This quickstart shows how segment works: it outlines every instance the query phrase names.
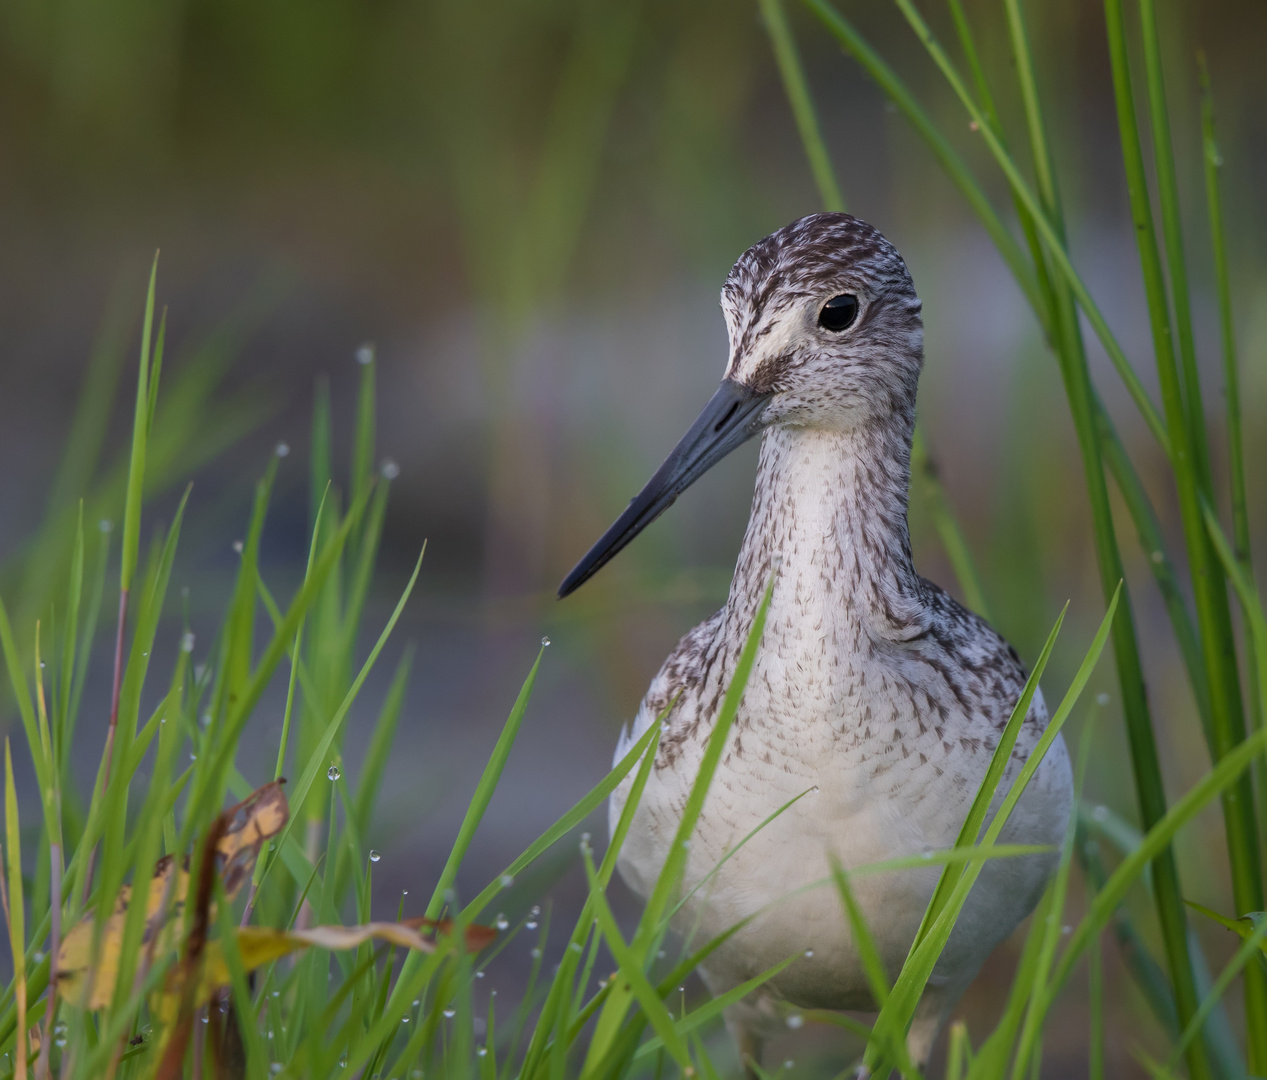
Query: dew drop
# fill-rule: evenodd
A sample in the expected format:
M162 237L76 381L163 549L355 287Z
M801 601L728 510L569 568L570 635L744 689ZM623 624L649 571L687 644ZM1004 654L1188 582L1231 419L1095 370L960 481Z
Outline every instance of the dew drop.
M502 888L510 888L514 883L514 877L509 874L503 874L500 879L500 884Z
M789 1070L793 1068L795 1063L793 1059L786 1059L783 1063L783 1067L785 1070Z
M477 1047L477 1056L481 1058L485 1057L487 1054L487 1048L483 1046Z
M812 958L814 955L814 951L811 947L811 949L805 949L804 956L807 958Z
M549 647L551 644L551 639L547 636L543 636L541 639L541 645L544 647Z
M233 552L241 554L244 549L244 543L241 539L233 541L232 546Z
M58 1036L55 1040L55 1045L60 1048L67 1046L67 1038L64 1036Z
M474 977L477 979L483 979L485 976L485 972L482 970L478 970L474 972Z
M451 1007L446 1007L443 1011L444 1017L449 1019L453 1018L456 1014L455 1008Z
M410 1016L404 1016L400 1019L402 1024L408 1024L410 1021Z
M525 923L527 929L532 930L537 929L539 924L536 920L530 920Z
M189 758L190 761L197 761L197 754L190 751Z
M804 1018L801 1014L793 1013L786 1016L786 1026L791 1029L795 1030L801 1028L804 1023Z
M187 631L182 635L181 644L181 650L186 653L192 653L195 647L196 639L193 632Z
M327 771L327 778L331 781L336 781L340 779L341 773L337 765L331 764Z
M402 896L408 896L409 892L407 889L403 889L402 892Z
M1101 804L1096 806L1091 814L1096 821L1102 822L1108 819L1109 813L1107 806Z
M1096 703L1102 707L1106 706L1110 703L1111 699L1110 695L1107 693L1102 692L1096 696Z
M400 473L400 466L395 460L388 458L383 460L380 466L380 473L383 478L390 481L396 479Z
M290 452L289 444L284 441L280 441L276 444L275 453L278 458L284 458L288 456Z
M582 945L578 942L573 942L569 945L571 950L577 953L581 953L583 949Z
M414 999L411 1004L415 1009L421 1005L421 999Z
M357 363L363 366L368 365L374 361L374 348L371 344L367 343L362 345L357 349L355 354Z
M535 959L539 959L542 955L542 951L539 947L535 947L531 950L530 955Z
M271 991L271 996L275 998L280 997L280 990L275 990Z
M283 1067L281 1063L275 1062L270 1065L270 1073L275 1076L281 1072Z
M114 524L108 519L101 519L98 525L99 531L104 534L107 534L111 532Z
M46 667L46 662L41 660L39 665L41 669L47 668Z
M509 927L509 920L500 912L496 917L494 924L497 930L504 931Z
M381 858L381 854L377 850L371 849L369 853L369 858L371 863L378 863Z

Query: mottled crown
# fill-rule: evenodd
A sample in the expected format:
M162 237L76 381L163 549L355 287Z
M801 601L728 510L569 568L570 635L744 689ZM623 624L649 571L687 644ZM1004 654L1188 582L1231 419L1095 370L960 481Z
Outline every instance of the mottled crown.
M801 218L757 242L738 259L725 280L721 300L730 332L731 354L727 375L760 391L780 394L768 415L800 419L830 411L838 417L882 414L912 408L922 357L921 305L906 265L896 248L869 224L845 213L820 213ZM829 334L817 325L819 313L829 299L840 294L856 295L861 309L856 324L843 334Z
M814 293L838 281L844 271L862 272L882 291L900 290L913 292L913 284L905 263L895 247L877 230L866 222L845 213L823 212L800 218L754 244L734 264L723 287L723 303L762 310L773 297L792 299Z

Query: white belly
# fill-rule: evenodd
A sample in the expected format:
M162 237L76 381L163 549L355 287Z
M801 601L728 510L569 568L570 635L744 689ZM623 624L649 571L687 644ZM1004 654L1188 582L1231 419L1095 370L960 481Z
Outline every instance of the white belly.
M799 953L802 957L770 984L767 994L805 1008L866 1009L872 1005L854 939L830 876L833 856L845 868L878 951L892 979L905 959L939 875L940 866L869 874L865 866L901 856L915 856L952 847L990 756L979 752L961 763L979 768L936 772L915 749L866 752L832 739L815 746L812 739L755 739L748 730L742 756L723 757L691 843L682 893L695 888L728 853L734 853L682 908L672 926L696 948L747 917L754 920L709 957L702 974L717 994ZM930 982L958 998L989 953L1034 908L1057 859L1055 853L986 863ZM620 873L634 890L646 896L660 872L698 766L700 744L690 742L668 768L654 768L619 858ZM1003 842L1060 845L1072 800L1068 762L1063 740L1057 740L1003 832ZM739 847L745 836L791 798L816 787ZM612 795L609 811L613 828L628 796L628 781ZM1017 769L1014 763L1001 789L1005 792Z

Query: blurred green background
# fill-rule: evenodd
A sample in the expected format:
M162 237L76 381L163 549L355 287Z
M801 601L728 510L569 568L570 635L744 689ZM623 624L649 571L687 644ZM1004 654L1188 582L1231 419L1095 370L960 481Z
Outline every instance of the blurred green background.
M82 495L99 477L56 473L91 354L102 358L90 396L120 391L102 455L102 477L123 448L144 270L160 246L160 297L169 307L170 378L202 361L220 388L154 506L161 515L185 479L196 481L178 574L197 624L223 603L255 477L279 440L291 446L264 541L265 575L288 588L302 572L309 512L305 461L315 380L329 377L338 444L347 447L359 344L377 343L380 453L400 466L387 523L380 607L389 605L422 538L430 538L422 580L398 636L417 642L417 662L379 822L384 894L434 880L470 788L543 633L553 640L523 737L468 866L471 883L501 865L605 772L615 735L676 638L721 603L747 514L756 447L733 455L577 597L558 605L552 588L656 466L710 394L725 364L725 331L715 298L728 265L752 242L818 204L754 2L395 1L6 0L0 18L0 536L10 592L43 514ZM1073 604L1047 690L1058 695L1101 613L1081 471L1055 365L1005 267L931 157L871 83L793 8L793 21L849 209L877 225L903 251L925 303L928 353L919 410L932 454L979 563L995 623L1031 661L1065 599ZM1221 425L1214 307L1201 216L1195 49L1207 51L1217 96L1243 375L1251 506L1260 510L1267 390L1267 265L1261 195L1267 160L1263 4L1222 0L1164 10L1180 177L1191 213L1196 315L1213 429ZM1147 325L1121 172L1100 9L1089 1L1028 4L1043 79L1063 108L1051 116L1078 264L1151 389ZM1171 794L1207 769L1206 751L1158 598L1137 551L1127 554ZM958 110L897 13L869 0L845 9L918 91L1004 205L1005 194ZM1093 371L1180 550L1168 473L1103 358L1092 350ZM1110 698L1100 709L1087 796L1134 817L1121 721ZM1226 891L1217 809L1180 837L1184 881L1193 898L1219 907ZM1111 964L1115 1075L1127 1075L1153 1029L1129 981ZM920 570L957 591L917 493L911 516ZM962 1006L967 1020L992 1014L1011 969L1001 951ZM999 4L966 4L995 71L1009 64ZM1082 1019L1065 1054L1054 1020L1045 1076L1081 1073ZM789 1042L789 1056L832 1055L830 1037L805 1031ZM87 710L82 728L88 761L106 717ZM1202 926L1212 960L1222 962L1234 944ZM553 891L566 904L578 881L564 872ZM944 13L927 4L934 26L951 39ZM357 755L355 716L345 752Z

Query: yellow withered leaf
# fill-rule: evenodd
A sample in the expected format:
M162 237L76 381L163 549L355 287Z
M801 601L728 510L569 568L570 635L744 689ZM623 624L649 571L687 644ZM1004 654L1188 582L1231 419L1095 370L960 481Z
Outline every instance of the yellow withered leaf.
M132 896L132 885L122 886L103 928L98 966L92 973L91 992L86 999L92 955L95 914L89 914L65 935L58 953L58 992L68 1000L92 1009L103 1008L113 1000L125 923ZM216 846L217 864L227 898L233 899L251 875L262 844L280 833L288 820L288 805L279 780L266 785L223 813L224 829ZM146 892L146 921L141 943L142 951L157 956L174 947L174 938L182 923L189 885L188 860L178 864L170 855L158 860Z

